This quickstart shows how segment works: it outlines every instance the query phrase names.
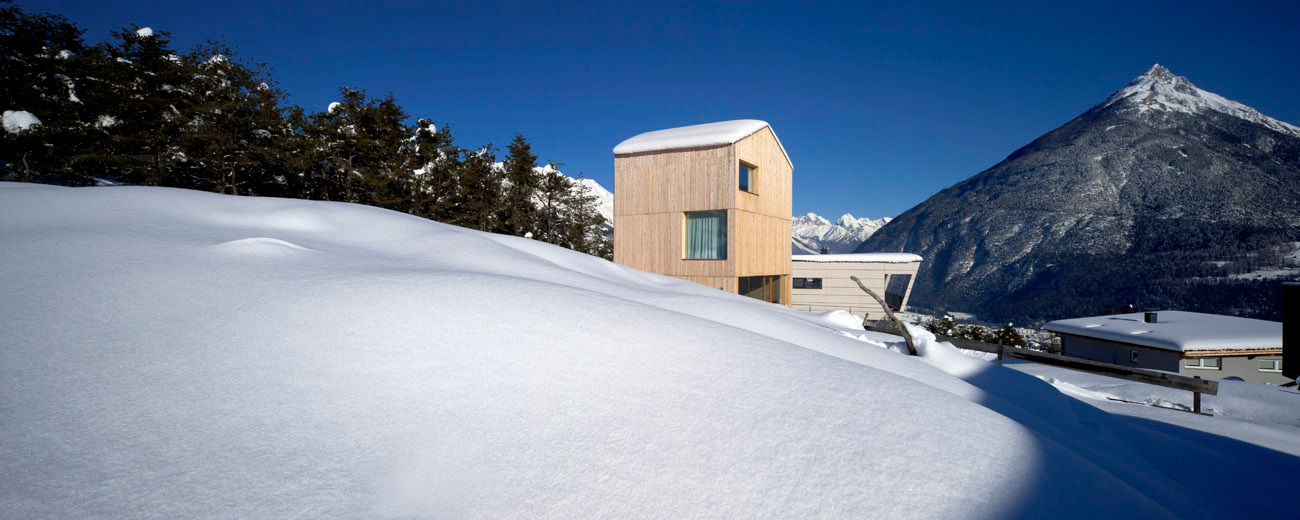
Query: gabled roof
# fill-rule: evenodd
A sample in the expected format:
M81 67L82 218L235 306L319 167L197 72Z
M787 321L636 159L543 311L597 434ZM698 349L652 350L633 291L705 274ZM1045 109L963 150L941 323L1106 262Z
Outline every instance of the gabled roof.
M765 128L771 128L767 122L753 119L741 119L658 130L639 134L621 142L612 151L616 155L733 144ZM792 165L787 152L773 130L773 135L787 161Z
M1046 330L1180 352L1212 350L1264 350L1281 349L1282 323L1230 316L1181 311L1157 311L1157 323L1145 323L1143 313L1122 314L1050 321L1044 326Z

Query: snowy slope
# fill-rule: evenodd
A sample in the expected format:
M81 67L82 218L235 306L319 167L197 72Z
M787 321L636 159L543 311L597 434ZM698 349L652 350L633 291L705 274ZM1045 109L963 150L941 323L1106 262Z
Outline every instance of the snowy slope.
M887 217L879 219L857 218L850 214L844 214L834 223L812 212L795 217L792 222L793 245L792 250L795 254L818 254L822 247L828 248L828 254L851 253L877 230L892 220Z
M534 167L534 171L543 175L553 172L557 172L578 184L587 188L587 194L597 197L596 210L606 221L606 227L612 229L614 220L614 198L612 193L606 189L595 180L579 177L571 177L549 164ZM504 162L499 161L492 164L492 168L503 172L505 167ZM510 183L508 179L503 179L503 184L508 187Z
M863 332L845 315L811 315L632 269L531 240L481 233L370 207L135 187L63 188L0 184L0 310L0 463L0 518L136 517L166 518L399 517L866 517L889 518L1017 517L1285 517L1288 501L1252 499L1287 496L1300 481L1300 458L1179 426L1149 427L1150 419L1111 415L1064 395L1035 377L963 356L944 344L922 343L923 358L904 357L896 337ZM1213 473L1188 469L1202 460L1213 460Z
M605 218L608 226L612 227L614 220L614 195L593 179L582 178L578 178L574 180L581 185L586 187L589 195L594 195L597 199L597 210L600 215Z

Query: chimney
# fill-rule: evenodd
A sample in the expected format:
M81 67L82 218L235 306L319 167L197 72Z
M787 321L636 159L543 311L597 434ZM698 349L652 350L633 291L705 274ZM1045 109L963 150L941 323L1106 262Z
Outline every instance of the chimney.
M1282 366L1284 376L1293 379L1300 377L1300 282L1283 282L1282 287L1283 357Z
M1157 323L1158 319L1157 312L1144 312L1144 322L1149 323Z

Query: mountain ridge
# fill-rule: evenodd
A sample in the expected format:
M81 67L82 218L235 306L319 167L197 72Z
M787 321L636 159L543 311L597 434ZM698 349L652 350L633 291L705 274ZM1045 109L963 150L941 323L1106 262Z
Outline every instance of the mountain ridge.
M891 217L883 217L878 219L858 218L847 212L834 222L811 212L792 219L792 254L819 254L823 247L830 254L851 253L874 233L890 221Z
M857 248L860 252L893 251L916 253L925 257L911 297L915 305L974 313L990 319L1041 320L1104 311L1105 307L1130 303L1149 308L1164 306L1268 318L1278 316L1277 304L1268 302L1273 289L1231 279L1232 273L1284 262L1279 251L1300 236L1300 140L1292 126L1209 92L1157 65L1079 116L1024 145L992 167L939 192L896 218Z

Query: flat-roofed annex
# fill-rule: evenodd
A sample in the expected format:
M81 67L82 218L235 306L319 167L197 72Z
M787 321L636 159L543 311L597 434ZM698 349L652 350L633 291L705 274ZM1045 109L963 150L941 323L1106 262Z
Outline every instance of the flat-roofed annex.
M1156 311L1157 319L1155 323L1144 322L1144 313L1135 313L1067 319L1048 322L1043 328L1049 331L1126 343L1179 352L1246 350L1281 350L1282 323L1248 318L1183 311Z

